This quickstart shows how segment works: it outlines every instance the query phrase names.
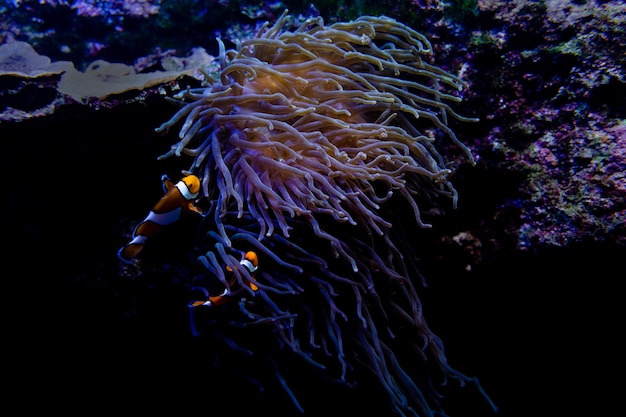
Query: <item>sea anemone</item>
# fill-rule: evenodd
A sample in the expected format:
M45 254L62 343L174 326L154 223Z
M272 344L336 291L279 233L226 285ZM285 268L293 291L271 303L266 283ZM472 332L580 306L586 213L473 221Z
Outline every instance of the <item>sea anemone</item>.
M457 193L448 178L451 172L435 145L446 137L473 162L472 155L448 126L448 117L468 121L451 109L465 85L461 79L425 61L432 47L423 35L391 18L364 16L350 22L325 25L321 17L308 19L289 31L293 19L285 12L272 26L265 24L254 38L240 42L229 51L219 39L221 70L214 78L207 74L206 87L188 90L179 95L183 107L157 130L164 131L182 122L178 141L162 158L187 155L193 159L187 171L201 178L201 202L206 208L197 243L200 271L191 284L209 294L239 289L235 308L221 312L229 318L219 326L194 312L193 332L218 336L229 348L255 355L259 341L247 342L240 329L271 334L278 351L292 352L341 381L349 380L354 368L366 369L378 378L397 414L427 416L441 409L436 383L452 378L462 383L472 380L448 366L441 340L427 327L416 288L423 283L403 231L413 227L428 227L420 212L440 207L440 200L456 205ZM243 254L251 250L258 254L260 267L254 275L240 264ZM280 371L280 355L270 358L277 376L299 409L298 396L291 392ZM408 362L398 351L411 351Z

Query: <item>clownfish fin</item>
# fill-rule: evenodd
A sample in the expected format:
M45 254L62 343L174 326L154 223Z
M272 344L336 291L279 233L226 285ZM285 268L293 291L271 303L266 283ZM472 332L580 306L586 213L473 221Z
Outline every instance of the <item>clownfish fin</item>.
M189 210L197 213L201 215L202 216L204 216L204 214L203 210L195 205L192 201L188 202L187 207Z
M192 308L194 307L207 306L211 306L211 301L207 300L208 301L197 300L197 301L190 302L188 306Z
M145 234L137 233L146 225L150 226L150 222L144 221L138 225L134 231L132 240L124 246L118 251L118 256L123 262L129 263L140 253L144 246L149 236Z
M203 301L199 300L193 301L188 304L188 307L192 308L196 307L209 306L207 307L220 305L231 300L233 298L230 298L231 292L230 288L225 288L223 292L219 295L215 296L207 296L208 299Z
M129 263L141 252L147 239L147 236L139 235L135 235L132 240L118 251L118 256L123 262Z
M161 179L163 184L163 188L166 193L175 187L175 183L166 175L162 175Z
M121 248L118 252L119 259L127 263L129 263L140 253L143 248L143 244L135 244L131 243Z

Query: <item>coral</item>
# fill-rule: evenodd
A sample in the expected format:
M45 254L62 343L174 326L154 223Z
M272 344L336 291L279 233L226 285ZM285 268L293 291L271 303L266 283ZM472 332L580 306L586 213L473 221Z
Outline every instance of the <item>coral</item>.
M0 45L0 76L6 75L15 76L26 78L33 78L60 74L74 69L73 63L68 61L60 61L52 62L50 58L38 54L31 45L26 42L19 41L15 41Z
M198 79L202 77L199 67L208 72L216 65L203 48L195 48L188 57L179 58L167 53L163 53L139 59L135 66L96 60L83 72L76 69L72 62L66 61L53 62L49 57L38 54L29 43L18 41L13 41L0 46L0 75L5 87L0 94L0 105L3 111L0 120L19 120L52 114L58 108L73 102L107 107L116 100L111 98L133 91L144 91L157 90L162 86L172 83L186 76ZM141 95L137 94L129 100L142 100ZM165 70L147 71L157 66Z
M191 75L196 68L186 68L170 71L157 71L145 73L136 73L132 66L118 63L111 63L101 60L96 60L88 66L84 73L74 69L66 72L62 77L58 86L58 91L78 101L83 101L93 98L104 98L111 95L123 93L132 90L140 90L145 89L174 80L184 75Z

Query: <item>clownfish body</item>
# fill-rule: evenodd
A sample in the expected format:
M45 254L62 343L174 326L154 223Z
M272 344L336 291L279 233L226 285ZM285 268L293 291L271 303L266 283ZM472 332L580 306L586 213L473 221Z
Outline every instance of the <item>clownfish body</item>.
M211 306L215 306L223 304L234 299L233 295L235 295L231 289L236 283L236 279L234 277L229 281L230 287L225 289L220 295L214 296L208 296L208 299L204 301L194 301L189 304L189 307ZM247 270L253 279L258 268L258 257L256 253L252 251L247 251L239 263ZM247 281L246 284L255 292L260 288L251 281ZM228 266L226 268L227 272L232 273L232 269Z
M198 177L194 175L187 175L183 179L176 183L172 182L166 175L162 177L165 194L156 204L145 219L135 228L132 240L118 251L118 255L121 260L125 262L129 262L137 256L142 250L147 239L155 235L165 227L179 220L184 211L191 211L203 215L202 210L195 205L194 201L198 198L200 190L200 181Z

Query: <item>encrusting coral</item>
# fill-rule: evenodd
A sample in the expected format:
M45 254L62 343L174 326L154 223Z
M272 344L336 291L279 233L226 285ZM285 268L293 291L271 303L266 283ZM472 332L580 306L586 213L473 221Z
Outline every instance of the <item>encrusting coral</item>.
M21 41L15 41L0 45L0 76L17 76L27 78L34 78L44 76L56 75L74 69L73 63L66 61L60 61L52 62L50 58L46 56L39 55L29 43Z
M285 12L273 26L263 26L255 38L243 41L230 51L219 41L221 70L215 78L207 75L206 87L181 92L182 108L157 130L164 132L182 122L178 141L162 158L187 155L193 159L187 173L199 176L202 187L198 203L207 208L197 246L204 273L191 284L210 288L220 282L227 290L235 285L245 292L239 303L239 316L233 317L217 333L231 350L235 345L244 353L258 348L228 332L234 322L238 328L265 328L274 334L280 349L286 347L318 367L336 371L340 381L358 364L378 377L398 415L428 415L441 408L435 381L443 383L450 377L463 383L472 380L448 366L442 342L426 325L415 283L420 277L401 229L412 225L427 226L419 207L438 208L441 196L454 206L457 194L448 178L451 171L436 148L437 142L448 137L473 161L469 150L461 144L448 124L448 116L467 122L449 106L461 100L457 93L465 86L461 79L425 61L432 49L426 37L390 18L365 16L351 22L326 25L320 17L308 19L290 32L291 17ZM259 254L258 271L252 275L239 261L249 249ZM197 320L193 324L196 333L218 325ZM397 350L416 349L408 361L396 354ZM273 358L277 378L283 383L279 362ZM413 214L408 218L400 218L400 211ZM226 279L227 270L234 275L234 280Z
M31 44L21 41L11 41L0 45L0 79L6 82L7 88L0 90L0 102L4 103L4 107L0 108L0 121L20 121L50 115L63 106L86 105L94 108L113 107L123 102L144 101L147 96L157 94L170 88L178 89L178 82L187 77L199 79L203 76L198 71L199 67L207 68L213 65L213 58L202 48L194 48L189 56L182 58L169 56L167 52L144 58L144 62L150 60L158 61L164 70L146 71L138 61L134 66L118 63L112 63L102 60L96 60L89 64L84 71L77 70L71 61L53 61L47 56L39 54Z

